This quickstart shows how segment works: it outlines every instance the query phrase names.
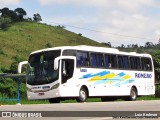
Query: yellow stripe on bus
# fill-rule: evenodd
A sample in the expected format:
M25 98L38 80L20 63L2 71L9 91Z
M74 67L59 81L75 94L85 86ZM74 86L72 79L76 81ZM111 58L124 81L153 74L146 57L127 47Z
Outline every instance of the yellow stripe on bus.
M125 80L126 80L132 76L126 75L122 78Z

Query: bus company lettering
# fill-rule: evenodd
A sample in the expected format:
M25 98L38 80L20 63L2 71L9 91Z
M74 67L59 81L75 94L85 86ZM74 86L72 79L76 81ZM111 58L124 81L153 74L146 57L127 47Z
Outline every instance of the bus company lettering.
M87 69L80 69L80 72L87 72Z
M152 74L144 73L135 73L135 78L152 78Z

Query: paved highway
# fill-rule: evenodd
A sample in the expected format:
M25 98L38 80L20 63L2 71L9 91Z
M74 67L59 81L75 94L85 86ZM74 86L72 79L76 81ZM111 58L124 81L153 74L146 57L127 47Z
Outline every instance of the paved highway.
M70 103L50 104L44 104L24 105L6 105L0 106L0 110L2 115L2 112L7 111L9 112L12 111L12 115L15 117L16 117L16 114L13 115L13 112L19 111L17 112L22 112L23 116L21 117L27 116L33 113L37 113L37 116L42 116L42 117L41 119L37 118L35 119L39 120L44 119L43 117L47 116L54 116L54 118L48 117L47 119L57 120L61 120L65 118L63 117L68 117L65 119L72 120L93 120L97 119L99 120L112 119L111 116L117 118L118 118L118 115L123 117L127 117L127 115L131 116L143 117L143 116L156 117L156 113L158 115L160 115L160 112L154 112L156 111L160 111L160 100L152 100L148 101L133 101L105 102L76 103ZM47 112L41 112L43 111L49 111ZM97 116L97 118L96 118L92 116ZM110 112L110 111L114 111L115 112ZM17 120L16 119L16 118L13 119ZM101 112L98 111L103 111ZM125 111L130 111L128 112Z

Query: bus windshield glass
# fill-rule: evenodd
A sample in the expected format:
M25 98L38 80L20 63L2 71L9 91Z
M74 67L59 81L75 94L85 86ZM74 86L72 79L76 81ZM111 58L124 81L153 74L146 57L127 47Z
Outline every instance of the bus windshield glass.
M30 85L37 85L48 84L53 82L57 80L58 80L58 70L54 70L54 59L59 56L60 56L61 51L59 50L55 50L53 51L45 51L37 53L30 55L29 60L28 66L27 69L27 83Z

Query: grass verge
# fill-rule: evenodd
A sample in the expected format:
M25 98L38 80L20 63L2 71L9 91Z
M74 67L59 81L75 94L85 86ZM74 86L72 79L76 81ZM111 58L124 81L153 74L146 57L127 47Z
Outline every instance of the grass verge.
M21 104L49 104L48 100L33 100L21 99ZM138 97L137 99L138 101L149 100L160 100L160 98L156 98L155 96L151 95L150 96L146 96ZM17 101L13 101L9 100L9 101L0 100L0 105L10 105L17 104ZM86 102L101 102L101 99L99 98L88 98ZM76 103L76 100L64 100L66 101L61 101L61 103ZM122 99L118 99L114 102L119 101L125 101Z

